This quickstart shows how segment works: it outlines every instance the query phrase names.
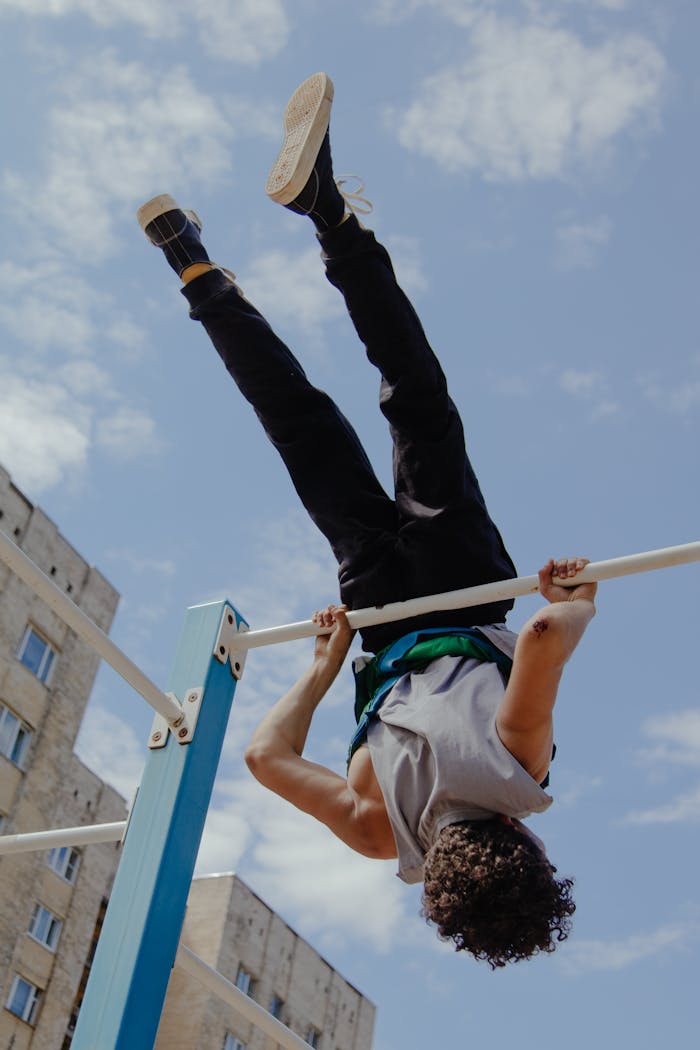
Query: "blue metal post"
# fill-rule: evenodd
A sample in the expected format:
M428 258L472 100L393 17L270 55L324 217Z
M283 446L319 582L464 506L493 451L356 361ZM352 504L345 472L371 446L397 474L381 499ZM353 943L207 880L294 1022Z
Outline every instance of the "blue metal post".
M121 859L72 1044L73 1050L152 1050L172 965L176 954L189 889L235 689L235 681L229 664L218 661L213 654L223 615L234 615L236 627L245 622L228 603L221 602L188 609L168 688L181 702L191 690L203 686L204 690L193 741L183 746L170 733L165 747L150 751L127 833Z

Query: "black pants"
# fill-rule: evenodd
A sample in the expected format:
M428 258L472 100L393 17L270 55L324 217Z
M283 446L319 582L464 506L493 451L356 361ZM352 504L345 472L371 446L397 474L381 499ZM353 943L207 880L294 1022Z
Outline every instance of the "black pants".
M369 358L381 373L380 408L388 421L393 442L394 500L381 487L355 432L328 395L310 384L297 360L252 305L217 271L208 272L183 287L193 318L201 321L240 391L253 406L267 434L282 457L305 508L330 543L338 563L341 599L352 609L372 606L513 577L516 571L488 511L466 452L461 421L447 390L444 374L428 343L417 315L398 285L386 250L354 218L320 236L329 280L342 292L351 318ZM444 612L362 630L363 647L372 653L417 626L467 626L504 620L512 600L469 609Z

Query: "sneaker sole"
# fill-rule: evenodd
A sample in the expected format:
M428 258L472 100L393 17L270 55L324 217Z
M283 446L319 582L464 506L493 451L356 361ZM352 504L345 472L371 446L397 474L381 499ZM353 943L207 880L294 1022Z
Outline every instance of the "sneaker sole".
M324 73L316 73L303 82L288 101L284 116L284 142L268 176L264 192L273 200L283 205L292 202L304 188L313 170L318 153L329 125L334 90L332 80Z
M147 226L162 215L174 210L182 211L185 216L194 222L200 231L202 230L202 223L197 214L192 209L183 209L170 194L162 194L153 198L141 206L137 212L137 220L142 229L146 231Z

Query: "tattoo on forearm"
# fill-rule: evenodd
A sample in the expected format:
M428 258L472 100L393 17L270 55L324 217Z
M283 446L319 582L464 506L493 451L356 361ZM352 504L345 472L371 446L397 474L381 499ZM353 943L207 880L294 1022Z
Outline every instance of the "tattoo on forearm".
M533 623L532 628L538 638L547 630L549 625L547 620L538 620Z

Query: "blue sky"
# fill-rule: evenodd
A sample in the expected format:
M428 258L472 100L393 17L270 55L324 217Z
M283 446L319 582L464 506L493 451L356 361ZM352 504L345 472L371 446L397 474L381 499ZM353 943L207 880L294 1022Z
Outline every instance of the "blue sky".
M698 6L691 0L381 0L349 6L313 0L1 0L4 157L0 169L0 462L124 596L112 636L157 682L165 684L185 606L228 595L256 628L301 619L336 595L333 560L300 511L285 473L178 294L178 282L135 225L134 210L154 193L169 192L201 214L211 255L236 272L242 286L356 425L383 480L389 482L390 446L376 403L376 384L334 290L326 285L310 225L267 201L262 186L279 144L283 104L300 79L321 68L337 86L332 128L337 171L361 173L375 208L372 225L389 246L447 372L487 500L522 574L534 572L549 555L580 553L596 559L699 539L697 441L700 422L700 345L697 326ZM201 872L235 870L378 1005L376 1050L402 1050L466 1041L538 1049L543 1039L564 1039L570 1049L621 1044L644 1049L693 1039L700 923L697 834L700 817L700 719L696 668L698 566L611 582L600 589L598 615L566 674L557 711L558 755L551 774L556 805L533 823L562 874L576 875L578 908L573 936L555 954L496 974L443 948L417 916L418 894L397 882L392 864L353 857L321 828L260 790L239 759L250 728L309 660L308 642L251 654L241 683L200 859ZM151 712L107 669L101 672L78 747L85 760L126 794L133 792L142 765ZM310 745L312 756L339 769L351 727L349 671L319 712ZM527 598L510 617L515 630L537 606Z

